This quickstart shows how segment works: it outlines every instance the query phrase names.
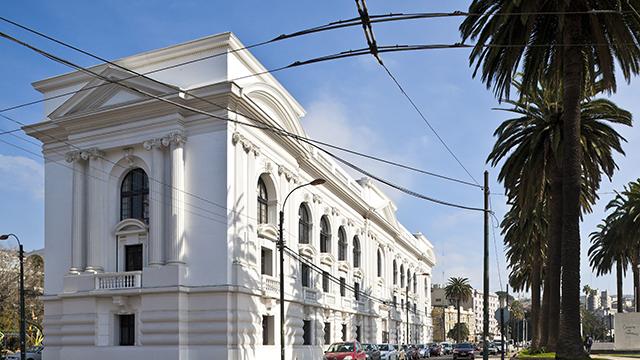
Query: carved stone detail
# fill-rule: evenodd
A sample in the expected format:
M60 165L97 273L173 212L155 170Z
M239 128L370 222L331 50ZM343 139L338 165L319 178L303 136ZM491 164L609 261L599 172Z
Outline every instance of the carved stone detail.
M299 182L299 177L292 171L288 169L284 166L279 164L278 169L278 173L279 175L283 175L288 182L292 182L297 183Z
M321 196L316 194L313 194L313 202L316 203L321 204L323 201Z
M238 132L234 132L232 135L232 143L235 147L239 142L241 146L242 146L244 151L247 153L253 153L255 157L256 156L260 155L260 148L244 136Z

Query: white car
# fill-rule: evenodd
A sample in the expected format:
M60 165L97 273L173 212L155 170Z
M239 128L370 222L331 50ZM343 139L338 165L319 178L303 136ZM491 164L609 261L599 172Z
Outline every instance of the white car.
M42 358L42 353L43 347L39 346L41 347L36 347L27 349L25 359L28 360L41 360ZM6 360L20 360L21 358L21 352L17 352L14 354L6 356Z
M381 359L382 360L398 360L398 352L394 345L390 344L386 343L388 344L379 344L377 345L380 351Z

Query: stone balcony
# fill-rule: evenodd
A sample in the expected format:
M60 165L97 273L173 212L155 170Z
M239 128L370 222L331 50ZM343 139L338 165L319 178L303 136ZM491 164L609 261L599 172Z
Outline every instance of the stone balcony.
M130 272L99 273L95 275L95 290L129 289L134 288L140 288L142 285L142 271L132 271Z

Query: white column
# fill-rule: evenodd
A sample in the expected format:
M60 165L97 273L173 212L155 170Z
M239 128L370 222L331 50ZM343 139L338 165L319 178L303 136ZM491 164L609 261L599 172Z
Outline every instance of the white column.
M174 133L169 136L169 141L171 161L171 190L172 194L171 207L171 233L168 237L169 241L167 260L167 264L180 264L184 263L183 257L185 244L184 213L184 209L185 205L184 200L184 143L187 139L180 133Z
M66 154L66 162L72 163L73 175L73 181L72 185L73 189L72 228L71 265L69 273L74 274L78 274L84 270L85 262L85 243L86 234L85 229L86 215L85 200L86 162L80 156L80 151L74 151Z
M150 209L149 229L150 233L149 246L149 266L161 266L164 262L164 216L164 192L165 188L164 179L164 155L163 148L159 139L152 139L143 143L143 146L146 150L151 151L151 175L149 180L150 192Z
M89 227L88 231L87 264L86 271L94 273L103 271L105 258L104 247L106 239L105 216L106 218L105 210L107 207L105 202L106 184L106 180L104 176L103 161L104 153L95 148L82 152L82 157L89 160L89 186L88 221Z

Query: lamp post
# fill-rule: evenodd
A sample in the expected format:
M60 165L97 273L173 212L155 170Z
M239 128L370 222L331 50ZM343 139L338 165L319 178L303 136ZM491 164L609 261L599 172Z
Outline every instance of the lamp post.
M285 360L285 337L284 322L285 324L284 315L284 246L283 228L284 216L284 211L286 203L290 195L295 191L301 188L309 185L316 186L324 184L326 180L318 178L308 183L297 186L288 193L283 202L282 207L279 213L279 237L278 246L280 258L280 331L280 344L281 360Z
M20 241L18 237L14 234L4 234L0 236L0 240L7 240L11 237L14 237L18 243L19 247L20 278L19 285L19 296L20 318L20 346L21 360L25 360L26 354L26 335L25 322L26 324L25 315L25 303L24 280L24 255L23 246Z

